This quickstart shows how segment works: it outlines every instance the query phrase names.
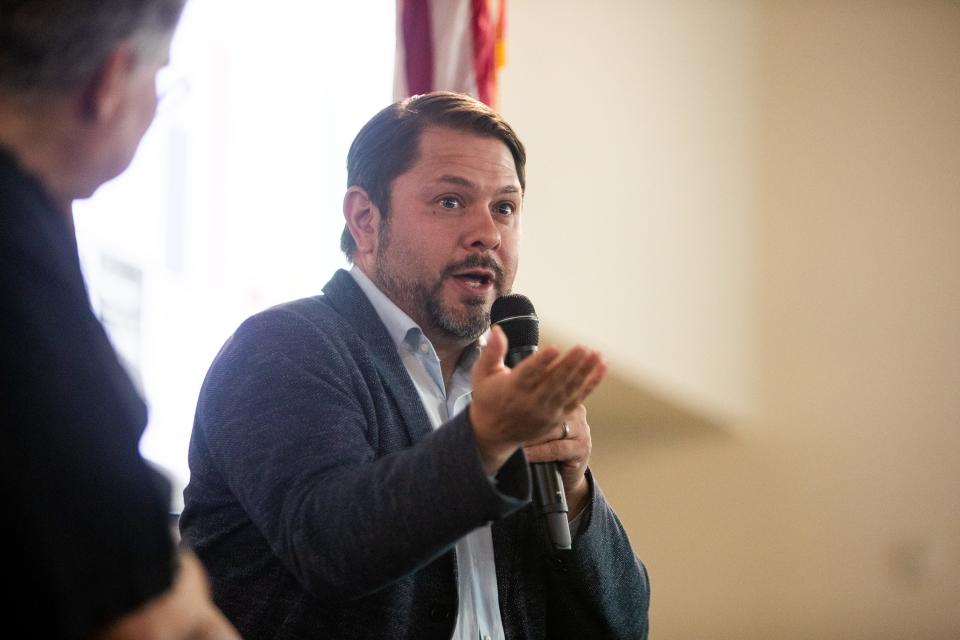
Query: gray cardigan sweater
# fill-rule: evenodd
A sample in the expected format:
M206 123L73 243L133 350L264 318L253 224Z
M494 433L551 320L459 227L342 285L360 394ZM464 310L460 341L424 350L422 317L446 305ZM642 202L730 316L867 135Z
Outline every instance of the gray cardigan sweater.
M633 553L622 526L591 479L591 512L570 552L548 553L544 531L529 502L531 480L521 451L512 456L493 482L484 474L466 411L434 431L391 339L371 305L347 272L338 271L319 296L280 305L249 318L224 346L211 367L201 391L189 452L191 475L181 519L182 536L208 568L215 600L246 638L449 638L454 628L457 592L453 543L472 529L492 520L499 602L507 638L646 638L649 591L645 569Z

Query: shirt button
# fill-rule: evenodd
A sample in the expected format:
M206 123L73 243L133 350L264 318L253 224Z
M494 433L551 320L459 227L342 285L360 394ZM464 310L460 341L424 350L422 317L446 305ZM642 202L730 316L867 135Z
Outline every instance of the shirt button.
M429 350L429 346L425 343L421 343L420 347L419 348L420 352L426 354Z
M492 640L490 635L485 635L483 639L484 640Z

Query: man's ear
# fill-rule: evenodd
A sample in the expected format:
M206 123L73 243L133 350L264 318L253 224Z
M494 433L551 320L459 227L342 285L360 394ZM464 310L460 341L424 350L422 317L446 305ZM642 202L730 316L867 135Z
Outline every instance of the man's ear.
M358 186L350 186L346 192L343 202L343 212L347 227L356 244L356 249L354 253L354 261L358 261L361 256L374 253L379 239L379 231L381 215L379 208L371 200L366 190Z
M127 97L129 81L135 67L135 52L131 43L125 42L111 50L87 84L82 96L82 110L85 117L98 122L111 119L122 106Z

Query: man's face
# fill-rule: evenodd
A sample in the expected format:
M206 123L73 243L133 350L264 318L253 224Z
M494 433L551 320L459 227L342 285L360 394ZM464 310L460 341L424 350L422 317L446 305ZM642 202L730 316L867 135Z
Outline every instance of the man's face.
M427 128L420 137L418 159L410 169L396 178L391 185L388 216L380 229L375 254L374 282L403 310L417 322L431 340L473 341L488 327L491 302L511 289L517 268L522 193L513 158L507 146L501 140L443 128Z
M123 171L129 165L143 137L153 120L156 113L158 99L156 83L159 70L166 65L169 59L169 44L167 44L161 59L145 60L138 64L130 78L127 117L124 121L122 132L123 136Z
M118 175L129 166L144 135L154 118L157 106L156 78L159 71L169 60L169 42L166 42L162 51L151 51L139 61L136 53L131 53L133 62L128 72L111 88L116 94L113 98L117 106L111 117L103 124L101 148L97 156L101 159L101 171L94 189L102 182Z

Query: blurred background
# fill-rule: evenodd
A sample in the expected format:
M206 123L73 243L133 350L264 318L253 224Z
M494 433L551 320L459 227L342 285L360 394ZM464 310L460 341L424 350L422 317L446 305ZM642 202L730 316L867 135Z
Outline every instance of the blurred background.
M519 289L535 300L547 339L561 344L586 343L604 350L612 376L587 406L594 439L593 469L652 575L651 637L661 639L960 639L960 214L960 1L511 0L507 6L506 63L499 76L499 106L529 148L528 180ZM142 451L183 487L193 409L204 373L220 345L246 316L273 303L316 293L342 259L338 249L347 147L362 123L393 99L397 4L391 0L331 2L191 0L174 46L169 93L132 169L77 208L78 231L92 298L147 398L152 412Z

